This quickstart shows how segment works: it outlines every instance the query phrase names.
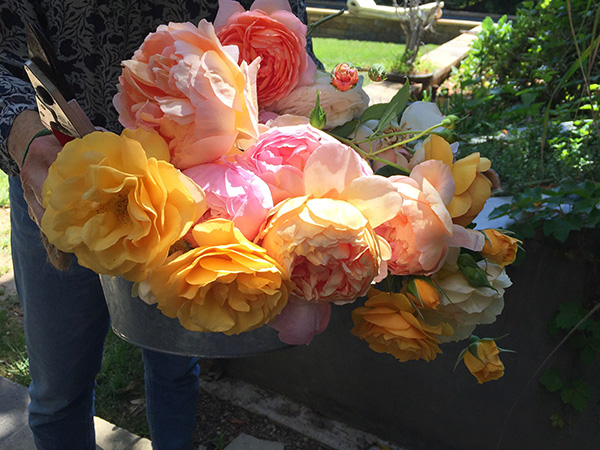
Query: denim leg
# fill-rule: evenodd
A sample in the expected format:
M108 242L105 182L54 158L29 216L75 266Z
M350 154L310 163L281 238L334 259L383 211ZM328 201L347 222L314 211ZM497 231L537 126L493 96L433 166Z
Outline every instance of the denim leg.
M146 404L147 419L152 439L152 446L154 450L189 450L191 446L191 440L195 424L195 416L199 387L199 373L198 358L194 358L163 353L144 349L143 356L145 367Z
M16 284L24 315L25 332L32 381L29 389L31 400L29 408L29 421L38 449L95 449L93 392L95 384L95 378L101 367L103 344L109 325L109 318L98 276L93 272L78 265L73 257L71 270L65 272L57 271L48 263L38 227L29 217L19 177L11 177L9 189L11 206L11 241Z

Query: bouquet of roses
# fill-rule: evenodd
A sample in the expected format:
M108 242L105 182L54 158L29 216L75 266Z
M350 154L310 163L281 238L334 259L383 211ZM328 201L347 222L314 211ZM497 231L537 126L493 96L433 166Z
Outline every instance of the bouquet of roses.
M126 128L121 135L100 131L67 143L50 169L44 188L43 232L55 247L75 254L81 264L100 274L119 276L133 282L135 293L192 331L238 334L266 325L277 329L282 342L305 345L328 326L332 305L347 304L367 295L366 303L353 311L354 334L367 341L373 350L393 354L398 360L435 359L441 342L472 338L463 359L480 381L501 377L503 369L494 340L470 336L476 325L493 322L503 307L503 290L511 284L503 268L514 260L517 241L496 230L474 231L470 226L491 194L490 161L476 153L457 160L447 136L455 118L443 116L434 104L417 102L407 106L408 84L388 103L368 106L369 97L361 88L362 79L351 65L341 63L331 75L317 70L305 47L307 27L292 14L286 0L257 0L248 12L233 0L221 0L215 23L168 23L149 35L130 60L125 61L114 103Z

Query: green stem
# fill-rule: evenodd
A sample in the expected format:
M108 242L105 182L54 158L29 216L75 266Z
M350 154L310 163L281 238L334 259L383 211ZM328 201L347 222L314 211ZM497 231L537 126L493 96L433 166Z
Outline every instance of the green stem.
M308 39L312 33L317 27L330 20L343 14L345 10L346 9L341 9L335 13L325 17L321 19L316 22L309 24L307 28L307 32L305 36L306 39Z
M436 128L440 126L441 126L441 124L437 124L425 130L420 132L414 136L406 140L396 143L378 150L373 154L377 154L393 148L395 147L399 147L411 142L419 139L426 134L428 134Z
M364 158L370 159L374 161L380 162L386 165L388 165L401 171L409 175L411 171L397 164L379 157L375 156L375 154L368 153L364 151L353 142L351 140L337 136L335 136L337 139L353 148L356 152Z

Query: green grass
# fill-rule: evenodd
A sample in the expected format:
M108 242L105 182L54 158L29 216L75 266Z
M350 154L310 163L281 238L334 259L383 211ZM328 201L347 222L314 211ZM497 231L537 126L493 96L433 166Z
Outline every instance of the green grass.
M138 435L148 437L149 433L146 421L145 411L143 367L140 349L120 339L110 331L105 343L102 369L97 378L96 399L96 415ZM7 296L0 287L0 375L24 386L28 386L30 381L28 360L19 302L16 296Z
M18 300L13 296L6 296L3 288L0 297L0 375L22 385L26 386L30 383L28 361L24 335Z
M8 177L4 172L0 171L0 207L5 207L9 205L8 182Z
M148 437L149 433L146 421L145 410L143 365L140 348L126 342L116 336L113 332L109 332L105 344L102 369L97 378L96 399L96 415L110 422L141 436Z
M328 71L332 70L338 63L345 62L351 63L358 67L367 68L376 63L382 63L389 72L397 57L403 54L405 46L402 44L379 42L351 40L343 40L331 38L312 38L314 52L316 56L323 64ZM438 46L429 44L421 47L419 54L422 55L436 48Z

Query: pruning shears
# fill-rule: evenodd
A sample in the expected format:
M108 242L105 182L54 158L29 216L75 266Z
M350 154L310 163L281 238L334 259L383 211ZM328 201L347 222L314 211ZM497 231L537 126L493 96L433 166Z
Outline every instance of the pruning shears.
M60 70L54 50L37 26L31 23L26 23L26 33L29 59L24 66L26 72L35 91L39 114L42 124L63 144L75 138L80 138L96 130L76 100L71 87Z

